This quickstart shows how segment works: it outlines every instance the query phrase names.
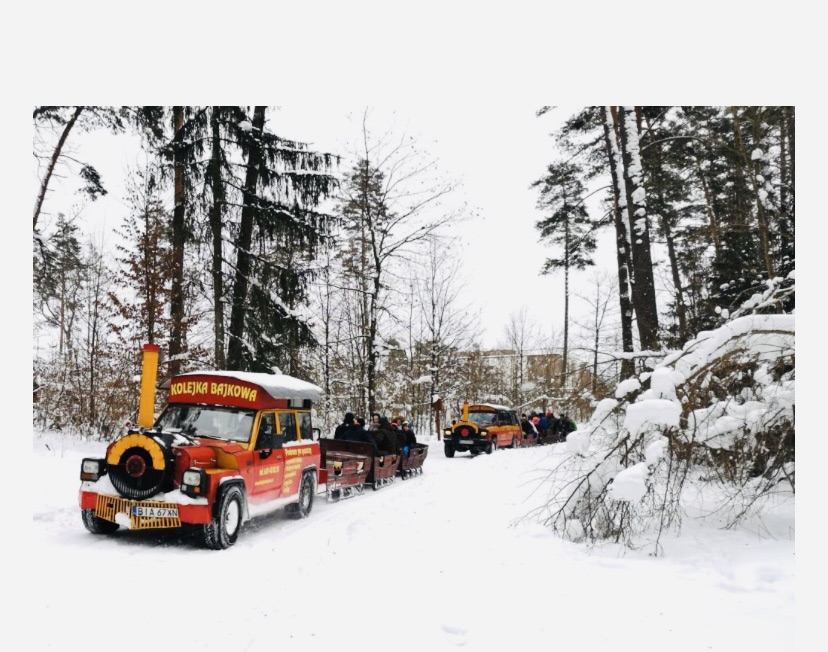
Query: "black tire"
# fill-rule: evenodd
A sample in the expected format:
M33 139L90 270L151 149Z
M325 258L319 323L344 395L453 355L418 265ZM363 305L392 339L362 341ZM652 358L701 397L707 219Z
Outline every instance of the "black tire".
M312 473L305 473L303 475L299 490L298 503L291 505L289 511L290 515L296 519L306 518L310 513L312 509L315 496L315 487L314 478Z
M94 512L94 509L82 509L82 517L83 523L87 530L94 534L112 534L120 528L119 524L97 517Z
M244 513L244 495L239 485L232 485L222 493L217 505L215 514L211 523L203 526L202 541L205 547L216 550L226 549L233 545L237 540L242 524Z
M455 453L455 450L453 445L452 444L446 443L444 448L445 452L445 456L449 458L453 458Z
M492 453L495 449L495 445L493 441L489 441L485 449L485 453L488 455L492 454Z

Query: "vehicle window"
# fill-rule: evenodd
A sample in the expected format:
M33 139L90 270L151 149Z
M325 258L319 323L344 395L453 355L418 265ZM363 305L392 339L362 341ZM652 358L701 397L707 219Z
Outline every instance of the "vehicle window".
M299 413L299 428L302 441L303 440L312 440L313 436L311 419L311 415L305 412L303 413Z
M279 413L281 431L284 443L295 441L297 440L297 431L295 414L291 412Z
M509 412L509 424L512 425L518 425L519 423L516 412Z
M168 432L181 432L186 435L198 437L208 437L226 439L238 442L249 443L251 437L255 411L213 406L173 404L168 406L156 423L156 427Z
M471 422L479 426L488 426L492 425L494 421L495 413L491 412L472 412L468 415Z
M257 450L273 447L276 430L274 413L266 413L261 416L260 421L255 448Z

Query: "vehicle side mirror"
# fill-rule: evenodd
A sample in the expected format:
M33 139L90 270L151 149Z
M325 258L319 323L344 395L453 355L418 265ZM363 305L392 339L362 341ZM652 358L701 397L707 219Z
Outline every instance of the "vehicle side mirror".
M312 435L312 441L318 441L321 437L321 432L320 428L315 427L311 429Z

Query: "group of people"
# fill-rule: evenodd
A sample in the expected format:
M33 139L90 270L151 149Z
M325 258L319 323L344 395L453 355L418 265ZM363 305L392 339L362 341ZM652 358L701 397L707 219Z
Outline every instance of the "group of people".
M552 435L556 441L565 441L568 434L576 429L576 423L565 414L556 417L552 411L548 410L546 413L542 412L532 412L528 414L524 413L521 414L521 428L524 435L535 437L546 435Z
M417 443L416 436L408 421L401 418L390 419L377 413L372 413L370 423L366 423L365 418L356 416L352 412L347 412L342 423L337 426L334 433L334 439L363 442L372 445L375 455L402 454L407 457L412 445ZM398 433L402 434L401 440L404 445L398 446Z

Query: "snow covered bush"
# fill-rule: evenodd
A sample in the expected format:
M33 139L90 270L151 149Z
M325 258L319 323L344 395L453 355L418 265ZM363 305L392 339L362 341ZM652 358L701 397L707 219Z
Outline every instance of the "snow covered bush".
M678 528L685 511L682 500L692 489L693 498L717 496L701 509L725 515L724 524L732 527L753 510L761 509L764 499L781 492L795 494L795 318L793 313L794 272L783 282L777 278L762 295L755 295L717 329L701 333L646 374L620 382L614 398L600 401L586 427L571 435L565 444L570 454L554 473L552 498L544 510L545 522L564 536L577 541L610 540L634 547L651 543L659 550L659 538L669 528Z

